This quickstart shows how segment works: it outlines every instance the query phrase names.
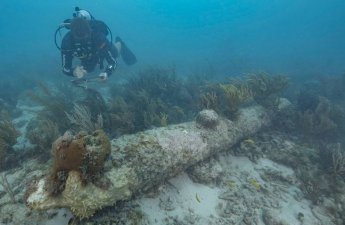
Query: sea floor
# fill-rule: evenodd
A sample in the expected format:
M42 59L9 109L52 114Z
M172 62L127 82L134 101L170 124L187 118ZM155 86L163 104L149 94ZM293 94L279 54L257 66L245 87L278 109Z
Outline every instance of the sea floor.
M317 225L332 224L335 219L326 208L321 205L314 205L305 195L299 187L299 182L293 169L261 157L257 162L251 162L247 156L235 156L229 153L222 153L207 162L203 162L191 171L184 172L157 187L149 193L139 195L130 201L122 203L98 213L89 223L85 221L79 224L141 224L145 225L156 224L197 224L201 225L216 224L256 224L260 225L281 224L313 224ZM18 168L5 172L9 185L13 188L17 203L13 204L11 200L0 186L0 224L30 224L65 225L72 218L72 214L67 209L51 210L44 212L33 212L26 208L22 200L26 181L34 176L39 176L43 174L43 168L48 169L46 165L41 165L33 159L23 164L23 168ZM188 172L195 174L189 176ZM125 223L117 223L121 220Z
M192 166L182 173L169 180L162 181L160 185L145 193L139 193L130 200L123 202L119 202L114 206L106 208L96 213L94 217L81 221L73 216L68 209L55 209L39 212L33 211L26 207L23 200L27 185L33 178L43 176L49 169L50 163L33 158L22 161L19 166L0 173L0 178L3 182L5 177L14 194L14 203L4 185L0 185L0 225L36 225L99 224L148 225L185 225L189 224L206 225L313 225L331 225L344 224L339 213L344 205L339 204L339 199L345 199L345 191L336 194L319 192L320 196L315 201L312 197L318 187L310 186L311 190L306 187L306 182L300 174L310 172L316 168L311 165L316 155L317 151L301 142L298 138L281 133L266 130L226 151L218 154L196 165ZM14 121L24 133L26 121L22 118ZM24 114L28 120L33 116L34 111L26 110L33 113ZM19 137L20 143L25 146L25 140ZM344 190L345 186L338 188Z

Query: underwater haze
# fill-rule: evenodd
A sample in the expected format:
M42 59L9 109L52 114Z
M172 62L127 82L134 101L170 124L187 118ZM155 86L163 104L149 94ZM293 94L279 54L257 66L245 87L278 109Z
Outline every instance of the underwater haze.
M2 79L0 83L0 225L125 225L185 225L189 224L208 225L276 225L345 225L345 0L83 0L0 0L0 74ZM96 20L73 19L71 23L61 24L79 10L75 7L89 11ZM98 20L104 21L111 31L114 46L104 39L106 28ZM63 58L59 49L63 38ZM100 68L105 58L105 68ZM73 28L69 34L68 25Z
M75 6L89 10L96 19L104 20L115 36L119 35L136 54L138 59L137 67L150 65L159 66L173 66L184 75L198 68L212 66L219 76L239 75L248 72L258 70L286 74L290 76L307 76L337 74L344 72L345 50L345 1L341 0L259 0L175 0L171 1L155 0L133 0L129 1L109 0L85 0L81 1L69 0L51 1L21 0L2 0L0 4L1 12L0 29L1 75L13 79L20 76L36 76L48 79L64 76L61 71L60 54L54 43L54 33L59 24L67 18L71 18ZM60 34L57 41L61 41Z

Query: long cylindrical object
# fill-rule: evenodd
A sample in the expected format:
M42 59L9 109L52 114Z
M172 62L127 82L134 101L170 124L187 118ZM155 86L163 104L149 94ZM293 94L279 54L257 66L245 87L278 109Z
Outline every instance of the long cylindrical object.
M220 117L212 110L201 111L195 121L150 130L131 135L125 135L112 141L111 160L112 164L105 167L104 178L108 184L101 186L94 183L82 184L78 172L73 171L69 173L64 191L58 197L50 197L44 188L46 179L42 179L37 182L34 189L27 199L27 204L32 208L41 210L64 207L71 209L76 216L87 217L94 215L95 211L104 207L114 205L117 201L127 199L134 193L146 190L161 182L174 176L183 171L188 167L207 158L212 155L228 149L242 139L255 133L264 126L269 125L270 119L266 110L258 105L241 109L238 119L234 122Z

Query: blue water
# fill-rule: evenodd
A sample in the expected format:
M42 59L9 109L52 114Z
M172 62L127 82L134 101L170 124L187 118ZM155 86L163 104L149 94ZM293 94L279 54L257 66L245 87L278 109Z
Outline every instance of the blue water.
M339 0L240 0L173 0L169 1L155 0L136 0L126 1L104 0L61 0L57 1L17 0L1 0L0 39L1 64L0 68L1 76L13 79L19 76L37 76L47 79L62 76L60 65L60 55L54 44L53 38L56 27L65 19L71 17L75 6L89 10L97 18L107 23L114 35L119 35L136 54L139 63L129 69L134 71L143 66L151 65L160 66L174 66L182 75L191 73L199 68L211 66L216 70L217 76L240 75L247 72L259 70L302 77L306 76L336 74L344 72L345 66L345 0Z

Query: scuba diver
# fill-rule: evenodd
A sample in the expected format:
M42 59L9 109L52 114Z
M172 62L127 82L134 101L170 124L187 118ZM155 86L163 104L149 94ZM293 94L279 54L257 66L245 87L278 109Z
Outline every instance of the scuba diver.
M102 72L96 77L97 81L106 81L108 78L116 68L117 64L117 58L120 56L127 65L133 65L137 60L135 56L131 51L119 37L116 37L115 42L112 44L112 35L111 31L105 23L94 18L91 13L76 6L72 19L68 19L55 31L55 43L57 47L61 51L62 63L62 69L63 73L69 76L75 77L77 81L84 79L85 74L92 72L98 64ZM62 39L61 47L57 46L56 35L62 28L67 28L69 30ZM73 67L73 59L77 57L80 61L80 65ZM103 67L104 59L107 63L107 67ZM106 37L110 34L111 40Z

